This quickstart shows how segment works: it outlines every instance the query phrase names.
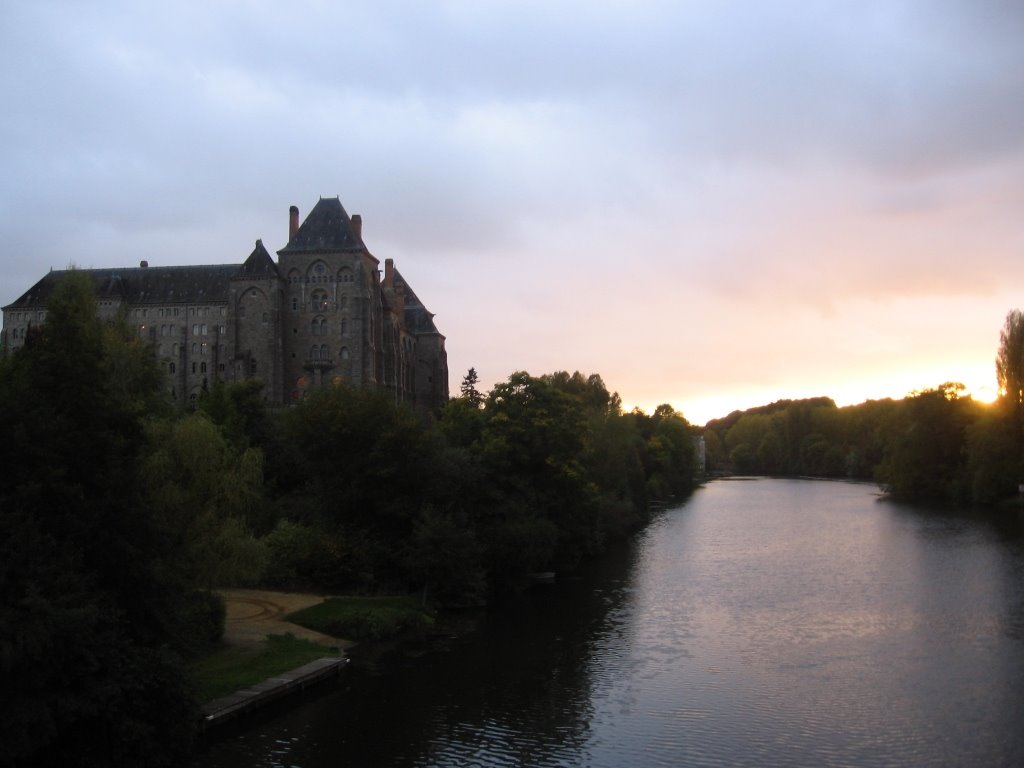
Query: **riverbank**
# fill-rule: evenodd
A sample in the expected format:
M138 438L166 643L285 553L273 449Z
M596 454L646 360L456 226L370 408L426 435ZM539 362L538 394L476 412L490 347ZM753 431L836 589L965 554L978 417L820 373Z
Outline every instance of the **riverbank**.
M335 674L347 663L346 651L354 645L352 641L331 636L289 621L287 617L295 612L322 603L325 598L319 595L258 590L231 589L222 591L226 612L224 633L220 645L193 663L192 674L202 705L204 724L208 726L249 711Z
M365 657L373 657L408 639L431 633L435 619L412 600L402 597L329 597L306 593L291 593L268 590L232 589L222 591L226 610L225 629L221 645L193 664L193 676L201 697L205 728L236 718L286 696L337 676L349 661L347 652L359 643Z

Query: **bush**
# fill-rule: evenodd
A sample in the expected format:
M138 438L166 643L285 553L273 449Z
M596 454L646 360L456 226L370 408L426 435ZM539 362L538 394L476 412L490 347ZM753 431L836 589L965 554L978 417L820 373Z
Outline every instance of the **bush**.
M426 629L433 625L434 619L413 600L405 597L358 598L332 598L289 615L288 620L294 623L334 637L356 641L379 640L395 637L408 632Z
M269 554L269 561L263 577L264 585L285 589L313 589L318 590L340 588L351 584L356 580L358 573L358 561L351 553L340 535L332 535L320 529L290 522L285 520L278 523L274 530L263 539Z

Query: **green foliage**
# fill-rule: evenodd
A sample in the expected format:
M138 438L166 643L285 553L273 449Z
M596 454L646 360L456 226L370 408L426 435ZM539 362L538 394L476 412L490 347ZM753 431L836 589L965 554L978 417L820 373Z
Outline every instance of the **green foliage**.
M150 443L153 447L142 466L146 482L145 503L159 521L165 536L176 541L182 553L177 566L207 588L231 585L241 586L257 583L267 560L265 549L250 532L248 523L262 506L263 454L258 448L239 449L230 444L222 432L205 414L198 413L176 422L159 422L151 425Z
M958 484L963 482L962 465L966 429L979 415L978 406L969 399L959 398L963 385L951 383L917 393L907 399L901 412L898 428L876 473L882 487L897 498L942 500L953 498L961 493Z
M963 500L986 505L991 505L1018 495L1018 484L1024 476L1024 459L1021 452L1015 420L1007 408L990 408L979 419L967 427L967 485Z
M463 379L460 386L460 398L470 406L474 408L480 408L484 400L484 396L477 390L478 376L475 368L471 367Z
M426 507L415 524L406 563L410 575L415 582L423 584L424 593L445 605L477 605L485 601L486 583L481 559L482 549L475 532L464 516L453 513L443 513L431 507Z
M1008 312L1003 329L1000 334L1000 341L996 359L997 382L1000 390L1018 412L1024 404L1024 313L1015 309Z
M264 445L269 439L272 426L266 407L262 382L254 379L229 384L216 379L213 385L200 399L198 405L199 411L204 414L221 429L225 439L242 450L251 445Z
M334 637L357 641L378 640L395 637L399 635L428 628L434 624L434 618L412 599L404 597L384 597L362 598L347 597L343 598L330 598L320 603L290 614L287 619L296 624Z
M312 589L346 589L359 584L360 576L368 567L365 556L339 532L331 533L322 528L281 520L272 532L261 540L269 554L263 580L264 585L287 590Z
M0 420L6 433L0 447L0 609L0 673L5 695L0 698L0 743L17 764L84 765L181 764L191 741L195 711L179 654L192 647L191 633L180 631L183 608L190 606L191 584L182 581L173 566L179 552L140 501L143 483L136 462L146 442L144 414L162 412L156 361L124 327L108 327L98 320L91 282L73 271L61 284L49 304L46 324L0 367Z

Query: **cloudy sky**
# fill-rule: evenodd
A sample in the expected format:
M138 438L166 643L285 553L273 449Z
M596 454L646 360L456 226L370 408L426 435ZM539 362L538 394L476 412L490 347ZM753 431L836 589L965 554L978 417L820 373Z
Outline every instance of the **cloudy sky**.
M961 380L981 398L994 395L994 357L1005 314L1024 300L1024 4L991 0L722 1L608 0L357 2L254 0L74 2L0 0L0 234L3 238L0 304L10 303L50 268L241 262L259 237L274 251L286 243L288 206L298 204L303 218L320 196L338 196L350 214L363 214L365 242L379 259L393 258L447 335L452 391L471 365L487 389L516 370L598 372L628 407L671 403L695 423L777 399L828 395L843 405Z

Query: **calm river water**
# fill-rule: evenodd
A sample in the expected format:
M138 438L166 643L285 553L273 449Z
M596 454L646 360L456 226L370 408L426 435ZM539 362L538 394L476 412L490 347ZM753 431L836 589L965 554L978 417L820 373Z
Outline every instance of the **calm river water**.
M251 730L213 745L202 757L201 766L638 766L1024 766L1024 541L1019 513L993 518L931 511L879 500L875 486L834 482L760 479L716 481L697 491L683 506L665 512L629 546L623 546L579 576L534 591L443 649L369 669L354 669L338 691L257 723Z

